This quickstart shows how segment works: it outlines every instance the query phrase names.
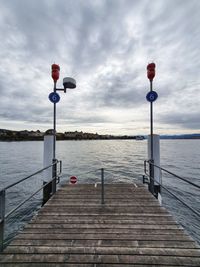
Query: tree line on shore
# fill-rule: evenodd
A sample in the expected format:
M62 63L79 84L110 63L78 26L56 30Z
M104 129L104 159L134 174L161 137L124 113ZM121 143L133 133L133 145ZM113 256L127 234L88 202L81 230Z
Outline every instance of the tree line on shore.
M45 134L52 134L54 130L48 130L45 132L41 132L40 130L34 131L22 130L24 131L15 131L3 129L0 129L0 141L42 141L44 137ZM120 139L137 139L138 136L132 136L124 135L120 136L110 135L101 135L97 133L88 133L80 131L72 131L74 132L69 132L59 133L61 132L56 133L56 139L59 140L99 140ZM140 136L142 140L145 137L141 136Z

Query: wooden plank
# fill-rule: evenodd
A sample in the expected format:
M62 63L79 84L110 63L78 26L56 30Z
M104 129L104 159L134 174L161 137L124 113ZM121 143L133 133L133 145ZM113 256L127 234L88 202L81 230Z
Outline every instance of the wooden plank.
M91 240L95 239L106 240L112 239L119 240L168 240L187 241L192 239L189 236L185 235L173 235L175 234L170 235L158 234L160 235L150 234L130 234L118 233L120 234L112 233L92 233L88 234L78 233L73 233L51 234L46 234L42 233L42 234L38 233L36 236L36 234L26 233L23 232L18 235L18 239L28 239L32 240L37 239L46 239L59 240L66 239L64 240L71 239L80 239Z
M143 203L137 202L131 203L127 203L127 201L121 202L110 202L112 201L108 202L110 203L106 202L107 207L112 208L116 208L120 206L121 207L149 207L160 207L158 202L149 202L149 201L145 203L144 201ZM55 202L57 203L51 202L45 205L45 207L56 208L62 207L63 208L68 208L69 206L70 210L72 208L80 207L80 201L74 201L63 203L63 201L57 201ZM91 201L84 202L86 201L81 200L82 204L82 207L87 207L91 208L93 207L97 208L101 208L101 203L93 201L92 200L92 204Z
M111 267L109 266L116 267L122 267L118 264L112 264L112 265L104 263L98 263L98 265L93 263L72 263L67 263L67 267L105 267ZM36 263L32 263L31 266L36 267L66 267L66 263L45 263L37 262L39 263L34 262ZM6 263L5 267L30 267L30 263L10 263ZM123 264L123 267L148 267L152 266L151 264ZM159 267L167 267L171 266L172 267L177 267L181 265L166 265L162 264L160 265L155 265L153 266Z
M26 226L25 229L76 229L104 229L120 229L141 230L178 230L183 229L182 227L176 224L162 225L164 224L159 225L151 224L147 224L143 225L139 224L128 224L130 223L123 224L122 221L113 223L106 223L105 225L105 222L99 223L100 222L92 223L92 222L88 224L89 223L85 221L80 223L76 223L73 221L69 223L56 223L52 224L51 222L43 224L39 223L31 223Z
M152 216L153 211L154 213L154 217L158 216L167 215L166 211L154 208L145 209L139 208L132 208L128 209L124 208L118 209L113 209L113 210L110 208L106 209L100 208L95 209L95 208L78 209L74 210L58 208L58 209L55 208L51 209L47 208L47 209L40 211L40 215L44 216L46 215L53 216L51 215L58 216L81 216L79 217L85 216L89 216L89 215L91 211L91 216L95 216L99 217L103 216L112 218L116 218L116 216L123 218L123 216L129 216L133 218L134 218L134 215L140 217L144 216L144 218L147 217Z
M105 214L91 213L87 214L89 213L82 214L84 213L79 214L75 213L75 214L72 213L68 214L68 216L60 214L51 214L41 213L41 211L35 219L52 219L50 218L59 219L74 219L80 218L80 220L91 219L92 217L92 220L117 220L134 220L134 219L138 220L143 220L143 222L144 222L149 219L154 221L155 220L161 220L165 221L165 219L169 219L174 222L175 222L172 218L172 216L167 213L157 214L151 214L147 213L143 214L133 213L135 214L129 213L123 214L123 218L120 214Z
M162 264L186 266L199 266L200 260L199 262L199 257L192 257L168 256L158 255L154 256L150 255L113 255L85 254L29 254L8 254L0 255L0 263L4 264L6 262L27 263L31 264L35 262L58 263L91 263L96 264L100 263L113 264L146 264L157 265L162 262Z
M191 249L169 248L142 248L112 247L111 248L107 247L69 247L63 247L35 246L20 246L22 247L14 246L9 246L4 252L4 254L8 254L11 253L15 254L19 253L24 254L26 253L31 254L66 254L64 253L73 254L91 254L110 255L114 254L119 255L147 255L169 256L192 257L199 257L200 255L200 249Z
M69 225L76 224L80 225L89 224L87 225L94 224L94 225L98 224L100 225L105 224L105 220L101 219L94 219L93 221L90 217L86 222L86 219L71 218L67 219L63 216L64 217L56 219L57 218L52 218L48 216L44 216L45 218L41 217L33 220L31 221L30 225L34 225L36 228L38 223L42 225L47 224L57 225L55 224L64 224ZM158 227L160 225L164 225L167 227L171 225L171 227L175 226L173 227L182 228L173 221L169 220L167 221L151 220L144 221L144 219L142 220L138 219L134 220L128 219L123 220L111 219L106 221L108 225L119 225L123 227L125 225L126 227L126 224L130 226L131 227L138 224L146 226L145 225L150 227L150 226L154 227L155 223Z
M5 267L31 267L29 266L38 267L66 267L66 263L47 263L35 262L30 265L30 263L6 263ZM110 264L104 264L106 263L95 265L97 264L92 263L88 264L90 263L67 263L67 267L91 267L98 266L106 267L111 266ZM138 265L134 264L130 264L126 265L126 264L122 266L135 267L148 267L152 265L148 265L140 264ZM119 264L112 264L112 266L113 267L119 267ZM162 265L162 266L163 267L167 267L170 265ZM177 267L177 265L171 265L169 266L176 267ZM155 266L161 266L160 264Z
M63 228L58 228L31 228L27 228L23 230L23 234L120 234L141 235L174 235L184 235L184 234L183 230L179 229L140 229L120 228L68 228Z
M197 246L195 242L191 240L183 241L181 241L175 240L176 241L162 240L114 240L110 239L106 240L82 240L78 239L74 240L73 239L63 240L50 240L52 239L37 240L19 239L15 238L10 245L11 246L45 246L52 247L50 246L57 247L75 246L80 247L78 246L93 247L126 247L133 248L131 247L152 248L184 248L189 249L196 248Z

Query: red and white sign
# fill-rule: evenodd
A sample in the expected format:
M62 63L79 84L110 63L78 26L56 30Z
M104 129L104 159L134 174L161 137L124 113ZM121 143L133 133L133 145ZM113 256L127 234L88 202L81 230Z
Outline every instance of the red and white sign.
M72 184L76 184L77 182L77 177L75 176L71 176L70 179L70 183Z

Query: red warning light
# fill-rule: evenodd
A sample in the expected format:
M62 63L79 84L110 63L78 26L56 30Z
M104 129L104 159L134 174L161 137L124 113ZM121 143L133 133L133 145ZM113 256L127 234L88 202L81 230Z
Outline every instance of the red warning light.
M155 76L155 67L156 67L155 63L151 63L147 65L147 76L150 81L152 81Z
M55 64L52 64L52 77L55 83L59 78L60 69L59 65Z

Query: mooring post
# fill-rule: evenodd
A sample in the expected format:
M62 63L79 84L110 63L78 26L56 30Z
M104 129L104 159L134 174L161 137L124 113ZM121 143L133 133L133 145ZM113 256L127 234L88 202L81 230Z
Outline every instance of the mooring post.
M3 191L0 191L0 252L2 252L4 247L4 228L5 212L5 190L1 190Z
M101 204L105 204L104 197L104 168L101 168Z
M43 207L45 203L50 199L52 190L52 183L46 183L48 182L43 181L43 187L44 185L43 192L43 200L42 205Z
M44 137L44 151L43 162L43 166L44 168L51 165L52 164L53 152L53 144L54 140L53 130L49 129L51 130L47 130ZM54 174L53 173L53 167L51 168L49 168L44 171L43 174L44 181L47 182L51 179ZM48 194L46 194L46 192L47 188L45 187L44 186L43 192L43 196ZM51 182L49 186L48 185L48 189L51 188L52 188L53 183ZM45 199L43 199L43 203L45 203ZM52 190L51 191L52 193Z
M161 203L161 186L160 186L162 182L161 180L161 176L160 163L160 136L155 134L153 136L153 143L154 159L152 163L151 159L152 141L152 140L151 136L148 136L148 152L149 166L149 170L150 176L151 176L153 172L152 186L154 187L153 190L154 194L159 200ZM154 166L154 165L159 166L157 167ZM151 192L151 187L150 190Z

